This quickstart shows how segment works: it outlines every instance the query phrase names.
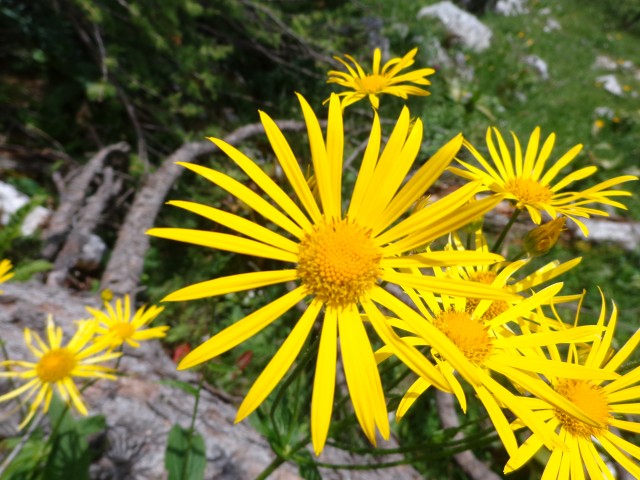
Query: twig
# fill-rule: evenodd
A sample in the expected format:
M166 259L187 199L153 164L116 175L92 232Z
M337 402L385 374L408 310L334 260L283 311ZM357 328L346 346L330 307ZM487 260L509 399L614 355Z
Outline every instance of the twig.
M39 425L43 419L45 415L40 411L32 421L27 432L23 436L20 441L9 454L5 458L0 466L0 478L3 478L3 474L6 469L17 456L25 445L35 430Z

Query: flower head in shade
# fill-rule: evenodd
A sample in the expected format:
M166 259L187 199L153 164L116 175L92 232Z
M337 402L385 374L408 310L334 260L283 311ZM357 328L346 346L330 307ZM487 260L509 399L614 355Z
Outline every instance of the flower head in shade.
M382 388L370 341L360 315L360 306L367 312L379 312L377 304L390 308L391 295L382 288L381 282L488 298L509 298L513 295L488 286L449 279L439 279L399 272L396 268L421 267L459 262L490 263L502 258L492 254L458 255L454 252L435 252L411 255L413 251L489 210L501 200L493 196L468 205L468 201L477 191L478 183L471 183L410 216L404 215L446 168L461 145L461 135L451 140L403 184L419 151L422 137L422 122L411 122L408 109L404 108L385 146L381 151L381 126L377 113L349 203L342 200L344 140L342 110L338 96L330 96L326 140L314 112L303 97L299 97L308 132L312 162L319 200L315 198L292 150L276 123L261 111L261 119L277 159L293 190L296 202L252 160L220 139L210 139L243 170L256 187L252 189L222 172L192 164L182 164L232 194L264 218L268 227L216 208L181 200L169 203L209 219L229 229L232 233L172 228L153 228L150 235L272 260L285 264L273 270L239 274L191 285L169 295L164 301L181 301L208 297L291 282L297 285L292 290L213 336L184 357L178 368L189 368L222 354L257 333L308 298L306 309L240 405L237 420L242 420L260 405L290 368L310 334L314 324L324 309L311 405L312 443L317 454L324 448L332 413L339 343L347 384L357 417L367 437L374 443L376 426L385 439L389 434L388 416ZM371 323L375 332L406 364L437 385L447 388L443 376L416 350L404 344L378 314Z
M11 261L6 259L3 259L0 263L0 283L3 283L13 277L13 273L10 272L12 265ZM4 293L2 292L4 291L0 290L0 294Z
M55 389L61 396L64 401L76 408L81 414L86 415L87 411L74 379L97 379L101 378L115 379L112 369L98 364L117 358L120 353L104 353L104 347L93 342L96 325L95 321L79 321L76 332L66 345L62 345L63 330L54 324L50 315L47 320L46 335L46 344L39 335L28 328L24 330L25 343L35 358L35 362L18 360L8 360L0 362L1 366L17 369L0 373L0 377L7 377L25 380L24 384L0 397L0 402L9 400L24 394L22 403L31 402L31 407L20 425L22 429L31 419L40 405L46 413L48 409Z
M552 430L536 417L525 402L493 378L492 373L499 373L518 387L535 393L549 402L588 422L588 417L540 379L533 379L532 373L550 374L561 372L575 378L613 378L615 374L563 363L556 360L528 354L530 348L552 344L579 342L593 338L602 329L590 326L561 331L517 335L512 328L520 317L530 317L559 291L562 285L554 284L512 306L507 306L503 311L491 312L487 301L469 308L464 297L453 297L408 289L404 289L418 309L419 313L407 306L396 308L397 312L404 308L402 319L391 320L393 326L411 334L403 339L415 346L427 346L459 402L462 410L466 412L466 397L459 377L469 383L485 407L507 451L511 454L517 451L517 440L502 409L506 408L521 419L531 430L535 430L542 442L552 448L559 445L559 440ZM401 418L420 395L433 384L428 379L420 377L409 387L396 412L397 419ZM382 361L392 354L386 346L376 352L377 361Z
M131 303L129 295L123 297L116 300L113 305L105 301L103 311L88 307L87 309L99 323L96 329L96 343L100 343L111 349L116 348L125 343L135 348L140 346L139 342L154 338L161 338L165 336L169 326L147 327L165 308L153 305L148 308L142 306L132 314Z
M573 378L564 376L560 372L548 376L555 390L573 405L581 409L593 422L586 423L540 398L526 398L526 402L539 419L558 432L563 445L551 449L551 455L544 470L543 479L567 478L576 480L585 478L585 469L590 479L613 478L601 455L602 449L636 478L640 478L640 447L622 437L619 432L640 433L640 424L624 415L640 415L640 367L636 367L611 381L595 378ZM617 372L637 347L640 342L640 329L615 354L611 347L617 318L617 310L614 303L606 328L590 346L588 354L582 355L577 347L570 348L567 360L568 364L580 364L590 368L612 373ZM511 472L519 468L534 456L542 446L540 439L534 432L510 459L505 468L505 472ZM601 312L598 322L598 326L605 326L606 303L603 295ZM560 359L562 353L553 345L548 345L549 352L555 358ZM523 428L522 422L516 421L513 428Z
M372 73L366 73L357 61L349 55L344 55L353 65L353 67L346 61L338 57L333 57L346 67L347 72L333 70L328 72L329 78L327 83L335 83L352 91L339 93L338 96L342 97L342 107L344 108L360 100L368 97L375 110L379 107L379 94L390 94L406 100L409 95L426 96L430 94L428 91L415 85L429 86L431 82L425 78L436 71L430 68L425 68L403 73L401 71L413 65L415 56L418 48L413 49L401 58L395 58L387 62L381 67L381 50L377 47L374 52Z
M512 156L500 132L495 128L488 128L486 136L486 141L492 162L487 161L479 151L466 140L464 145L478 162L480 167L458 160L463 168L451 167L451 171L467 179L482 181L492 191L504 194L506 199L511 200L519 210L527 209L534 224L541 224L543 211L553 219L560 215L565 216L575 222L584 234L588 235L588 228L575 217L588 218L592 215L609 216L606 211L587 206L596 203L627 209L623 204L611 198L632 195L628 192L611 188L628 181L637 180L637 177L630 175L615 177L580 191L569 190L568 187L573 183L590 177L597 171L597 167L591 166L576 169L565 175L560 172L571 163L582 149L582 145L576 145L554 162L548 165L555 140L555 134L550 134L540 148L540 128L536 127L531 134L524 155L518 139L512 132L514 147ZM494 140L494 134L498 144Z

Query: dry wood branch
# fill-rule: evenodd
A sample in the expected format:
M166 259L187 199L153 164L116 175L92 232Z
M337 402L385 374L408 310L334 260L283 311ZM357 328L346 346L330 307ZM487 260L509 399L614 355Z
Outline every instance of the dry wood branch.
M81 171L69 184L61 194L60 203L50 220L49 225L44 234L44 246L41 253L44 258L53 260L71 228L74 217L82 207L89 186L94 178L102 168L108 156L116 152L125 153L129 152L129 146L124 141L103 148L83 167Z
M104 212L110 198L114 196L120 191L122 184L120 180L114 181L112 168L108 167L104 170L103 181L96 193L89 198L86 204L79 213L78 218L68 236L64 245L56 257L54 267L47 280L47 285L62 285L72 267L76 264L81 256L83 247L88 241L90 235L96 227L103 212Z
M499 476L487 467L484 463L477 459L471 451L469 450L454 454L454 458L463 470L474 480L500 480ZM453 395L440 391L436 391L436 400L438 412L443 428L460 428L460 423L454 406ZM464 439L464 435L461 431L454 436L454 440L459 440Z
M101 288L113 291L116 295L135 294L143 268L144 256L149 246L149 239L144 233L153 226L156 217L169 191L184 170L176 162L193 162L201 156L211 154L217 151L217 147L210 141L199 141L184 144L168 157L155 172L148 177L142 188L138 191L119 231L119 235L101 281ZM263 132L262 123L255 123L238 128L224 138L225 142L234 145ZM277 121L281 130L300 130L306 127L303 122L289 120Z

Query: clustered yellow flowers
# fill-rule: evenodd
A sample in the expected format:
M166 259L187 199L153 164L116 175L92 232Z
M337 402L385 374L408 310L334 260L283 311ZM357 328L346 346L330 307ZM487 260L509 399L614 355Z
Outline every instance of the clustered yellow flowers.
M550 453L542 478L578 479L611 477L603 452L640 479L640 448L625 438L624 432L640 433L640 380L640 367L628 368L627 363L640 342L640 330L619 347L615 338L617 307L602 296L601 314L596 325L579 324L584 293L564 292L560 276L580 263L581 258L530 268L534 258L550 254L568 220L588 235L587 226L579 219L608 213L593 204L626 209L616 198L631 195L617 186L638 179L631 175L619 176L582 189L578 182L594 179L595 165L565 171L577 158L581 144L553 160L554 133L541 142L541 128L533 129L524 152L515 133L511 150L496 127L487 129L486 144L490 161L461 134L454 135L424 163L416 162L422 147L423 123L403 107L390 132L385 132L378 110L382 93L406 99L411 95L426 96L432 68L405 71L415 62L417 48L382 65L381 50L374 50L372 71L368 74L354 58L338 59L347 71L330 70L328 82L347 89L328 98L326 131L309 101L297 94L307 131L309 150L295 153L277 124L264 111L259 114L275 160L286 181L280 186L257 162L218 138L209 138L251 182L251 188L228 172L189 163L180 164L237 199L253 213L247 217L183 199L168 204L212 221L217 227L202 230L166 227L150 229L148 235L263 259L264 270L239 273L186 286L168 295L163 301L186 301L282 285L288 292L213 335L183 358L178 369L190 368L217 357L265 329L292 310L299 310L286 336L239 406L236 420L241 421L261 405L294 364L306 345L317 345L310 411L311 444L319 456L329 437L338 369L342 368L355 415L366 437L375 445L379 435L388 440L391 429L385 390L377 365L395 356L415 375L394 414L399 421L430 388L453 394L465 412L470 391L481 401L508 455L505 472L517 471L543 448ZM71 401L81 410L76 390L71 388L73 375L112 375L106 370L81 371L89 335L85 333L62 350L58 333L50 326L49 347L37 340L38 363L4 363L27 368L23 373L5 372L30 381L1 400L39 390L35 404L50 401L50 383L62 382ZM132 320L127 297L102 312L93 312L91 351L163 336L164 327L144 328L161 308L138 311ZM517 214L526 211L534 227L523 242L523 255L510 259L503 257L499 248L511 221L491 249L478 220L506 200ZM366 98L373 106L367 144L357 165L356 181L347 184L343 172L348 144L344 125L349 105ZM424 202L425 195L446 170L467 183L435 201ZM575 319L563 318L557 305L575 302Z
M524 153L515 134L513 155L497 128L486 131L491 164L463 135L455 135L423 165L414 165L422 140L422 123L404 107L384 145L378 109L382 93L401 97L429 94L415 85L429 85L430 68L400 73L414 63L416 49L381 66L381 51L374 50L372 72L367 73L353 57L345 56L354 66L338 58L347 71L330 71L328 81L348 90L329 96L326 135L310 104L298 95L309 138L309 152L295 154L273 119L259 112L276 160L289 184L285 190L267 175L260 166L237 149L216 138L210 138L257 187L250 189L224 172L192 164L182 165L236 197L271 226L189 200L168 203L213 221L232 232L154 227L148 235L271 260L282 267L209 280L172 292L164 301L185 301L283 284L294 285L289 292L214 335L186 356L178 368L189 368L214 358L260 332L297 305L306 307L238 409L238 422L258 407L290 368L311 335L318 341L310 415L312 444L317 455L324 449L331 420L339 354L358 423L371 442L376 444L376 430L385 440L390 433L386 399L377 364L394 355L417 376L396 411L399 420L429 387L454 394L463 410L467 410L466 384L482 402L510 458L504 471L515 471L543 447L552 452L544 478L584 478L583 468L595 479L607 471L595 447L596 443L639 479L640 450L608 427L639 433L640 425L624 415L640 413L640 369L621 374L620 369L640 341L639 332L611 359L604 356L614 342L616 308L605 325L605 298L597 326L566 322L557 312L557 304L579 301L578 315L583 294L561 294L562 282L548 284L579 263L580 257L561 264L556 259L528 274L519 274L535 257L550 253L568 219L588 234L579 218L608 214L590 204L626 208L612 198L631 195L616 186L637 179L630 175L616 177L582 190L570 187L596 173L593 165L562 173L580 152L580 144L554 161L550 160L555 137L552 133L540 146L540 128L533 130ZM474 223L503 200L512 203L515 212L526 210L537 227L527 236L523 259L509 261L490 249L481 228L469 234L471 243L462 241L463 226ZM345 144L344 120L348 106L366 97L374 107L369 138L353 188L342 185ZM435 202L424 202L424 195L446 169L469 182ZM297 158L310 158L315 192L311 189ZM479 166L459 159L461 148L469 152ZM432 241L449 236L445 248L431 248ZM404 291L407 301L389 292L388 285ZM585 361L578 357L578 349L589 352Z
M547 284L578 264L580 257L562 264L555 260L524 276L518 273L536 256L547 254L558 240L567 218L588 234L580 218L607 213L591 206L593 202L625 209L614 197L631 195L616 185L638 179L626 174L580 191L569 187L595 174L596 166L582 167L566 175L561 172L576 158L580 144L554 161L550 160L555 137L552 133L540 146L540 128L533 130L524 153L515 134L513 156L497 128L487 130L487 145L492 164L461 135L455 135L423 165L414 165L422 140L422 123L404 107L383 147L378 95L425 95L429 92L408 83L428 86L432 68L399 73L413 64L417 49L381 65L381 51L374 50L372 73L366 73L356 60L347 55L353 66L338 58L348 71L330 71L328 81L348 90L329 97L326 136L313 109L302 95L298 95L309 138L309 153L295 154L275 122L264 112L259 112L276 160L295 195L294 200L253 161L237 149L216 138L210 138L258 188L250 189L224 172L192 164L182 165L233 195L271 224L272 228L219 209L187 201L169 203L208 219L234 232L169 228L151 228L149 235L272 260L284 266L269 270L238 274L187 286L167 296L164 301L185 301L287 283L296 285L287 293L214 335L186 356L178 368L190 368L223 353L256 334L297 305L305 309L238 409L237 422L253 412L286 374L311 335L319 339L310 413L312 445L317 455L324 449L331 420L339 354L357 420L371 443L376 444L376 430L385 440L390 434L386 400L377 365L394 355L417 375L395 412L399 420L429 387L454 394L463 411L467 409L465 383L482 402L510 458L504 471L515 471L543 447L552 452L544 478L584 478L583 468L595 479L608 472L594 445L599 445L638 479L640 450L608 427L640 433L640 425L624 415L640 413L640 368L621 374L620 369L640 341L639 332L611 359L604 356L614 342L616 307L605 325L605 298L598 325L569 324L557 314L557 304L583 300L583 294L561 295L562 282ZM523 244L527 258L510 261L490 250L481 228L469 234L471 243L461 240L462 227L474 223L503 200L511 202L515 212L526 210L534 224L546 223L532 230ZM344 199L343 170L345 144L344 119L346 107L366 97L374 108L368 142L352 190ZM426 192L447 169L470 182L432 203L423 201ZM313 193L298 161L302 157L310 158L317 191ZM450 242L442 249L431 248L432 241L448 236ZM463 147L480 165L457 159ZM409 300L401 300L384 286L400 288ZM384 346L374 350L373 332ZM586 360L576 354L579 348L588 352Z
M65 345L63 341L63 332L61 326L56 326L51 315L47 318L45 342L37 332L28 328L24 330L25 345L33 357L33 361L11 359L0 362L0 366L9 369L0 373L0 377L19 379L24 383L0 397L0 402L11 400L22 396L21 404L30 403L27 414L19 425L20 430L29 423L39 408L47 412L56 391L67 404L83 415L87 415L87 409L82 399L81 391L97 379L116 380L117 364L115 368L103 364L120 358L122 351L121 347L125 342L133 347L140 346L137 341L163 337L168 326L145 328L164 308L151 306L147 311L143 305L131 316L130 299L128 295L121 299L117 299L115 308L106 301L104 305L105 311L87 307L93 318L77 321L75 332ZM84 381L84 386L79 389L76 381Z

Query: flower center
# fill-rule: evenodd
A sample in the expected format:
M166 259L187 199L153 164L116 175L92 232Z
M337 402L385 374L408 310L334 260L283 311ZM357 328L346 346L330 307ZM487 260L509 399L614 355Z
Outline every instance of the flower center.
M517 208L523 208L525 204L548 202L553 198L553 192L546 186L539 183L539 182L529 178L513 178L505 183L505 190L513 195L517 200Z
M380 93L386 86L386 77L376 74L371 75L367 75L363 78L356 78L355 81L361 91L367 94L373 94Z
M506 302L501 300L497 300L492 302L489 307L482 316L481 320L484 322L489 321L496 317L508 309L510 305ZM488 285L492 284L497 276L496 272L488 271L478 271L472 276L471 280ZM465 311L471 315L474 312L481 300L467 297Z
M69 376L77 364L74 354L65 348L51 349L43 355L38 362L35 369L37 375L42 382L47 383L52 383L57 382Z
M486 284L492 284L494 280L495 280L497 276L495 272L489 271L478 271L473 274L471 280L481 283Z
M354 303L375 285L381 274L379 265L381 257L381 250L373 244L370 233L358 225L343 219L318 225L313 233L306 235L299 245L297 272L303 283L311 293L330 306L341 307Z
M481 322L473 319L467 312L461 312L450 310L441 313L435 320L435 326L441 331L459 348L466 358L475 363L481 363L490 356L492 349L492 342L487 330Z
M110 332L115 336L121 339L126 339L131 337L135 333L135 329L131 323L127 322L120 322L115 324L110 328Z
M594 427L574 418L563 411L556 409L555 416L566 430L573 435L587 439L600 434L607 429L611 416L609 413L609 404L604 390L589 380L561 379L555 387L556 391L582 410L589 417L603 426L599 427Z

